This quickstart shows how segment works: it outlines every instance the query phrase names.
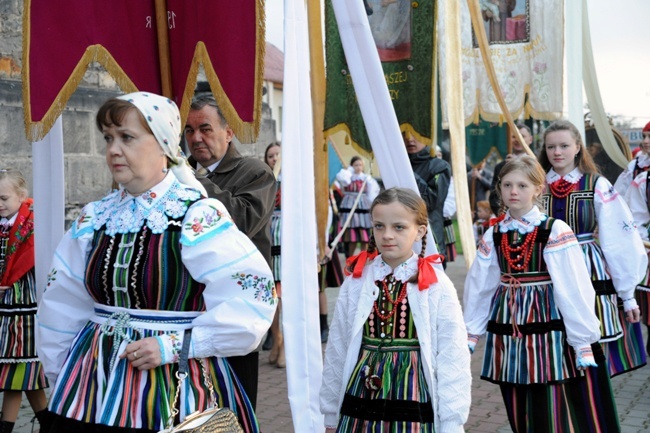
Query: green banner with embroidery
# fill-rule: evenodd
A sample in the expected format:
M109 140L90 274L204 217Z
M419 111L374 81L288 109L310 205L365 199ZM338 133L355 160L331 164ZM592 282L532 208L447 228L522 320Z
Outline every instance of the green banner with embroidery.
M508 129L505 123L501 125L483 120L476 124L471 124L466 127L466 145L467 153L472 165L476 165L485 159L494 148L500 156L504 158L507 153Z
M402 0L349 0L364 2L370 26L380 58L392 101L402 131L411 134L427 145L431 143L432 131L433 70L435 38L434 26L435 18L433 0L412 1ZM353 78L349 72L338 30L331 0L325 0L326 60L326 101L324 127L326 136L342 130L347 132L352 143L360 150L371 153L371 146L362 118L353 85Z

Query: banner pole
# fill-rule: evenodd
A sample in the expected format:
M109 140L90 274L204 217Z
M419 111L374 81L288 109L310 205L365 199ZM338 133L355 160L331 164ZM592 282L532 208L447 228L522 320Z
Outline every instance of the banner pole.
M162 95L173 100L171 72L171 65L169 43L168 14L166 0L155 0L156 25L160 72L162 91Z
M468 0L468 4L471 18L472 26L473 27L488 77L496 98L509 127L510 131L514 133L524 149L529 155L535 157L535 155L530 148L525 142L514 122L512 115L508 109L499 86L489 50L489 46L484 27L480 18L481 14L478 0Z
M328 188L328 148L324 138L325 76L325 72L321 20L321 1L309 1L307 4L309 43L313 130L315 192L319 259L324 257L327 244L327 237L326 233L328 214L329 199Z

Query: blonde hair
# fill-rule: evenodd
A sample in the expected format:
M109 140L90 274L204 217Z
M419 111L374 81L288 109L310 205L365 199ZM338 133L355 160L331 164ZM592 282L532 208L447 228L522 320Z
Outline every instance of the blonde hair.
M538 161L533 157L529 155L524 155L518 158L514 158L507 162L499 173L499 178L496 190L500 201L503 203L501 195L501 184L502 180L506 175L515 171L521 171L526 177L534 186L534 187L545 186L546 178L546 173ZM535 197L535 204L539 204L539 197ZM502 203L502 210L506 209Z
M27 197L29 192L27 186L26 181L24 177L20 171L12 168L8 168L6 169L0 169L0 181L6 179L12 184L19 196Z

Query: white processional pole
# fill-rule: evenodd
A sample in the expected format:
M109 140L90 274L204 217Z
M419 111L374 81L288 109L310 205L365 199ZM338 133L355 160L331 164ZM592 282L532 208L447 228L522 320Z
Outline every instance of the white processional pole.
M33 189L35 228L35 274L37 289L37 298L39 302L43 293L55 250L64 233L65 195L64 160L62 121L61 117L59 117L43 140L32 143L33 179Z
M283 93L282 162L282 202L291 206L283 206L281 227L282 233L282 320L285 346L288 393L295 432L324 432L324 419L320 411L319 396L322 377L322 350L320 336L316 215L314 177L313 125L309 67L310 62L309 49L308 18L305 0L285 0L284 85Z

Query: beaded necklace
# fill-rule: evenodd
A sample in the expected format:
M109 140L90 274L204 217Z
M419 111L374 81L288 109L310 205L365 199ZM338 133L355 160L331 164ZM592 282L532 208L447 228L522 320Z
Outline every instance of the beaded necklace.
M403 284L394 300L390 295L390 290L388 289L388 285L384 279L381 283L381 288L384 293L384 299L388 301L393 307L387 313L383 310L379 311L379 305L377 305L377 301L376 299L373 308L377 317L383 320L387 320L395 315L397 311L397 305L401 304L406 296L406 284ZM390 278L393 280L394 276Z
M563 178L561 178L548 185L553 196L557 198L565 198L572 192L577 188L578 183L573 183L569 182Z
M538 232L538 227L537 225L531 233L526 234L522 244L516 247L510 246L508 239L508 233L503 233L501 239L501 247L506 260L511 269L519 271L526 269L531 259L535 240Z

